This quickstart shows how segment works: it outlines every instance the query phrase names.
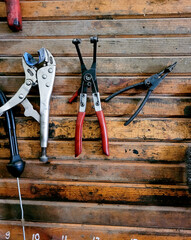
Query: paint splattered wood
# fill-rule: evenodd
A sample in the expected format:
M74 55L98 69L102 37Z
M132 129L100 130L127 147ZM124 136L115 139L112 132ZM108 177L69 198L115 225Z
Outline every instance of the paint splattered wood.
M101 141L83 141L83 150L81 155L76 159L90 161L103 159L101 160L124 161L142 161L154 163L163 162L184 162L185 160L186 151L190 143L183 143L143 142L135 142L131 141L125 142L114 142L110 141L110 156L104 156L102 150ZM48 148L47 151L51 161L55 159L65 159L69 160L74 159L75 151L74 141L68 141L64 140L60 141L55 141L49 140ZM41 151L40 146L40 140L18 140L19 148L21 157L25 159L39 159ZM10 159L10 154L8 140L0 140L0 159Z

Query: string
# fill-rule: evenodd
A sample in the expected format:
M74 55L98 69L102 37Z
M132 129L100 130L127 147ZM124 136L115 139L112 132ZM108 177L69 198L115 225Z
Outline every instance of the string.
M22 201L20 187L19 180L18 176L17 179L18 189L19 197L21 212L21 222L23 230L23 240L25 240L25 233L24 218L24 213Z

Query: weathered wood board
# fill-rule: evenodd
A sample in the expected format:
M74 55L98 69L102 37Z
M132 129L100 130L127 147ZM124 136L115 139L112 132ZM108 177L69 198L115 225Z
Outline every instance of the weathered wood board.
M42 47L48 48L55 57L57 65L55 82L50 107L50 122L49 143L47 151L50 161L47 165L39 162L40 152L40 131L39 124L30 118L23 117L23 106L14 107L14 112L16 117L18 141L21 158L26 162L26 168L20 180L25 216L26 239L39 240L146 240L191 240L191 198L186 181L186 152L191 143L191 5L189 0L139 0L121 1L100 0L96 1L86 0L45 0L20 0L23 18L23 31L18 33L10 32L6 22L5 2L0 0L0 87L10 99L24 81L24 74L22 64L22 56L25 51L37 56L37 51ZM110 156L103 155L102 150L100 130L92 104L91 93L88 97L87 112L83 129L83 152L77 159L74 155L75 122L79 106L79 98L71 104L67 103L73 93L81 86L80 65L72 39L77 37L82 39L81 50L86 64L90 67L92 59L92 47L88 38L93 35L99 36L97 59L97 75L103 110L106 118L110 147ZM4 127L4 118L0 116L0 239L23 240L17 185L16 180L7 172L6 167L10 157L8 140ZM168 75L154 91L149 100L138 116L129 126L125 127L124 122L136 111L148 90L139 88L125 92L107 103L103 99L120 89L142 81L176 61L178 63L172 73ZM39 98L38 87L31 90L29 98L35 109L39 111Z

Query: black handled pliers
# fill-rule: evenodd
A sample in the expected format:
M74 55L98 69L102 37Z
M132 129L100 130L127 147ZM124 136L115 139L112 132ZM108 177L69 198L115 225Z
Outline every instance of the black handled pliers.
M25 165L25 163L21 158L19 154L17 141L16 134L15 120L14 117L12 110L11 109L7 111L6 110L5 114L8 136L9 134L9 141L11 157L10 161L7 165L7 168L9 172L12 176L16 177L20 177L24 169ZM6 96L4 94L0 89L0 104L3 105L7 102Z
M177 62L175 62L175 63L165 68L165 69L158 73L153 75L142 82L126 87L114 93L105 99L105 102L107 102L117 95L133 88L140 87L144 87L149 88L147 93L144 99L139 107L133 115L126 121L124 125L127 126L138 114L142 109L146 103L152 92L160 83L173 69L175 66Z

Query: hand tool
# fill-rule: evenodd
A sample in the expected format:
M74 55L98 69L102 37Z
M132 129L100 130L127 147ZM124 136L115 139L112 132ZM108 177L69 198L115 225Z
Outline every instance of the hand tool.
M24 70L25 74L25 81L24 83L13 97L6 103L0 108L0 116L6 111L12 108L18 104L21 103L25 109L24 115L33 117L36 121L40 122L40 128L42 155L39 159L43 162L47 162L48 158L46 155L46 151L48 140L49 118L49 106L51 94L52 92L55 75L56 65L55 61L51 53L45 48L41 48L38 52L39 56L39 61L35 60L29 53L24 53L22 60ZM32 105L26 97L33 86L36 86L37 84L39 88L40 100L40 114L35 110L34 110Z
M127 126L138 114L142 109L146 103L150 96L152 92L160 83L173 69L175 66L177 62L175 62L175 63L165 68L165 69L158 73L153 75L142 82L126 87L114 93L105 99L105 102L107 102L117 95L126 91L133 88L139 87L143 87L148 88L148 91L145 97L139 107L133 115L126 121L124 125Z
M19 0L5 0L7 13L7 20L9 28L13 31L21 31L22 29L22 21L21 10Z
M19 178L23 171L25 166L25 163L21 158L19 154L17 141L16 134L15 121L13 113L11 109L7 111L6 110L5 115L7 126L7 130L9 138L10 151L11 159L10 157L10 162L7 164L7 168L10 174L15 177L17 178L17 183L19 196L21 212L21 220L23 231L23 239L25 240L25 233L24 218L24 214L22 202L21 193L20 189ZM0 101L1 105L5 104L7 101L6 97L2 91L0 89Z
M82 151L82 134L83 122L85 117L85 113L87 100L87 87L91 87L92 91L93 101L95 110L99 123L101 131L102 141L102 146L103 152L107 155L109 155L109 146L105 119L101 106L100 95L98 89L98 85L96 75L96 58L97 46L98 38L94 36L90 38L90 43L94 44L93 53L93 62L90 69L87 69L83 61L79 47L80 42L82 41L79 39L73 39L72 43L75 45L78 55L80 61L82 74L81 82L81 86L69 101L71 104L75 98L79 95L80 95L80 105L76 123L75 142L75 156L77 157Z

